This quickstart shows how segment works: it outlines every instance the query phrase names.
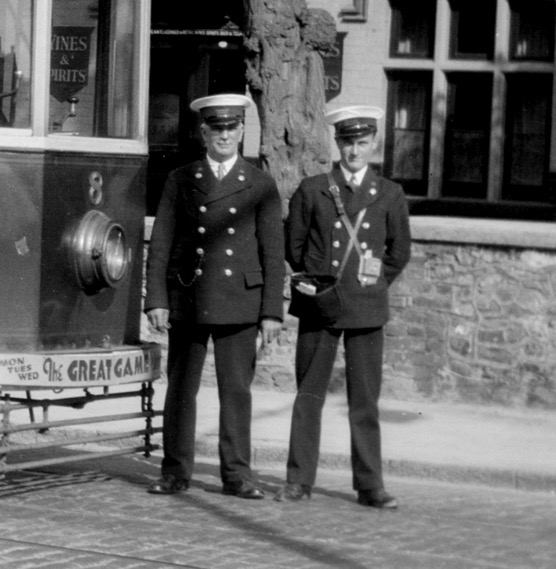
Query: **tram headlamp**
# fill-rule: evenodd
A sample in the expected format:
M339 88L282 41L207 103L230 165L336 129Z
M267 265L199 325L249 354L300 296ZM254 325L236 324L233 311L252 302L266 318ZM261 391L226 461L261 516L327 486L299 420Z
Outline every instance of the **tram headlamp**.
M97 210L91 210L67 233L64 240L70 267L80 287L89 293L97 292L107 287L116 288L125 277L130 259L125 232L120 224L110 219L103 213Z

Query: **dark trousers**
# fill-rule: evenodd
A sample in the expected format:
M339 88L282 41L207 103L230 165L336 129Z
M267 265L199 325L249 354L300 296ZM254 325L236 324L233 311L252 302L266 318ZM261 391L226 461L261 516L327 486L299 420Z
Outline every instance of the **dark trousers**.
M252 402L250 389L255 370L257 325L233 325L205 326L188 324L180 322L173 322L169 332L168 383L163 416L163 437L164 457L162 463L162 474L171 474L190 479L193 473L194 461L196 414L196 398L200 385L203 366L206 356L208 339L212 336L220 407L219 422L219 449L221 476L223 482L233 482L251 479L250 459Z
M311 324L300 321L296 358L296 374L298 391L294 404L292 419L287 474L287 482L311 485L315 483L319 454L322 412L340 338L343 333L345 351L347 392L351 441L351 456L353 476L353 486L355 490L383 488L381 447L378 403L382 380L383 328L355 329L315 329Z

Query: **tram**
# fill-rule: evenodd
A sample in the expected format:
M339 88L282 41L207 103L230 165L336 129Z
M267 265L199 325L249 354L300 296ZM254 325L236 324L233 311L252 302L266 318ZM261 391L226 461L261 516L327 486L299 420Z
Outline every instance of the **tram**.
M0 431L0 474L22 467L9 461L16 433L30 428L42 433L55 427L88 422L79 415L79 409L90 401L139 395L141 402L140 416L145 418L144 443L128 451L152 450L152 382L160 376L160 346L140 341L146 174L148 155L147 129L151 0L0 0L0 404L2 424ZM36 421L35 408L75 408L76 419ZM24 407L28 423L13 425L14 411ZM45 400L45 393L57 395ZM119 414L113 420L126 418Z

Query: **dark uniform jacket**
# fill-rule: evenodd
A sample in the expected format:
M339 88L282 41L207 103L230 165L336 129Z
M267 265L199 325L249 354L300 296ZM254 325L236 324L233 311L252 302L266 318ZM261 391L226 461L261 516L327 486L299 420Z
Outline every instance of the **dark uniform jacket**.
M180 168L170 173L158 208L151 239L147 266L147 293L144 309L161 308L170 309L170 319L190 319L199 324L234 324L255 323L266 317L281 319L283 314L284 245L280 198L275 184L271 177L239 157L233 167L220 183L213 174L207 160L198 161Z
M357 236L362 248L372 250L374 256L382 260L381 274L376 284L362 287L358 280L359 260L355 247L351 252L340 282L344 304L343 313L331 327L338 328L362 328L383 326L389 320L388 287L401 272L410 259L411 240L407 205L402 188L393 182L377 176L369 167L361 184L354 194L349 188L339 166L335 166L332 172L351 223L355 225L358 214L364 208L366 212ZM286 257L293 270L336 275L350 237L340 218L330 191L326 173L304 179L291 199L286 227ZM292 305L289 310L294 316L304 317L300 308Z

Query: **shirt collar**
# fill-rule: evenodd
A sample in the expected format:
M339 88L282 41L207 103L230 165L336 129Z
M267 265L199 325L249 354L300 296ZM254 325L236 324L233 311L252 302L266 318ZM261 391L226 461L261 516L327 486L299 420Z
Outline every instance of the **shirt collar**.
M366 174L368 169L368 165L363 168L357 172L353 173L349 171L340 164L340 167L345 179L348 183L354 175L358 186L361 185L362 181Z
M223 164L225 168L225 172L227 173L231 170L238 158L238 153L231 158L221 163L216 161L207 155L207 160L212 170L216 175L218 171L219 164Z

